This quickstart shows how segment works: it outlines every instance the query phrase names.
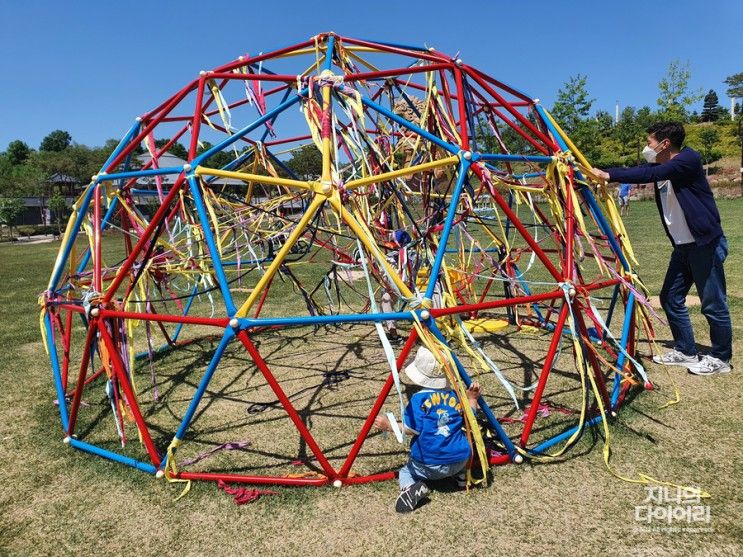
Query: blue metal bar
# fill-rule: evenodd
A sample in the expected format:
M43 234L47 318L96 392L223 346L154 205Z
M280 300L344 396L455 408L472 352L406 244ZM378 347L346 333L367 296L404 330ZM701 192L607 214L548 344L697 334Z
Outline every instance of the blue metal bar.
M605 322L607 328L610 328L610 324L612 319L615 307L618 297L620 290L620 284L622 283L617 283L614 287L610 304Z
M231 327L228 327L225 332L205 372L177 431L175 435L177 439L182 440L184 435L190 424L196 410L224 352L231 339L234 338L234 333ZM166 460L163 460L162 468Z
M296 96L287 100L272 110L267 112L261 117L237 132L233 135L225 139L195 158L191 163L194 168L213 155L236 142L244 136L263 124L286 109L299 102L307 92L307 88L302 90Z
M160 194L157 190L143 189L131 189L130 191L133 195L150 196L156 196ZM167 196L170 190L162 190L163 196Z
M117 146L109 156L101 168L101 171L105 171L108 167L128 144L135 135L140 131L141 125L141 121L137 120L135 122L127 133L122 139Z
M553 157L549 156L526 155L514 154L503 154L481 153L480 152L479 157L484 160L510 161L523 162L533 162L550 163L554 161Z
M440 236L436 255L425 294L425 298L432 299L446 247L460 197L468 170L470 165L469 161L462 159L456 183L452 193L451 201L449 206L446 220Z
M118 454L74 438L69 438L70 446L89 453L106 458L113 461L130 466L138 470L152 474L156 474L157 470L152 464L144 463L135 459Z
M63 431L67 432L69 422L65 395L56 348L54 341L53 330L48 310L44 317L44 320L50 358L52 368L60 415Z
M323 70L331 70L332 62L332 57L334 49L335 41L335 35L329 35L328 38L325 58L323 66Z
M532 449L531 448L528 452L532 454L537 454L542 453L554 445L564 440L569 438L580 429L580 426L576 426L556 436L543 442ZM599 415L585 422L583 427L591 427L599 423L603 420L603 416Z
M291 178L297 180L301 181L302 179L293 171L282 161L279 159L271 152L266 148L265 150L267 155L285 171L289 174Z
M620 371L622 370L626 359L625 353L631 329L633 311L635 299L634 294L630 292L626 306L625 315L620 343L621 350L618 355L616 368ZM612 409L615 408L619 397L622 374L616 371L611 400Z
M453 154L457 154L461 150L460 147L449 143L415 125L365 96L361 94L361 99L362 103L401 125L418 134Z
M99 175L99 182L111 181L119 179L125 179L151 176L155 176L179 174L184 171L182 166L180 167L171 167L155 168L140 170L125 171L117 173Z
M199 283L198 279L195 284L185 308L182 315L186 316L188 313L198 290ZM178 325L174 333L172 340L175 343L185 323L181 322ZM201 279L201 277L198 278Z
M496 432L499 438L504 445L510 457L513 459L516 454L516 450L511 440L508 436L487 404L482 396L477 399L481 409ZM452 350L451 354L459 373L468 388L472 381L454 352ZM437 327L433 319L430 319L426 324L431 332L442 342L448 346L446 339ZM463 405L467 401L462 401Z
M190 186L190 191L192 195L207 243L212 260L213 267L223 296L228 314L231 318L236 312L236 310L222 264L220 255L216 245L212 231L210 221L201 194L200 185L193 174L189 174L187 178Z
M420 46L414 46L396 43L386 42L374 40L365 39L361 38L357 38L357 40L366 42L370 43L374 43L395 48L399 48L408 50L412 50L422 52L428 52L428 48Z

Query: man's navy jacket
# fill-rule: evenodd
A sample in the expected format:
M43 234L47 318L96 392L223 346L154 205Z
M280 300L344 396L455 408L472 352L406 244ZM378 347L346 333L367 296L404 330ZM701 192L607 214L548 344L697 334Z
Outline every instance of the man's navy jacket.
M646 183L670 180L676 196L683 212L688 226L698 246L704 246L714 242L723 235L719 213L711 190L704 171L700 155L691 148L685 147L667 163L643 165L631 168L611 168L607 170L611 182ZM659 195L656 186L655 196L664 226L665 222ZM673 241L666 227L666 232Z

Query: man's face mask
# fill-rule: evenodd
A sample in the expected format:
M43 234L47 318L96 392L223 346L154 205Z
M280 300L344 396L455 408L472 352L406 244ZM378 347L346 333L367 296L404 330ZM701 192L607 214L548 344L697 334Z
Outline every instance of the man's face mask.
M656 161L657 155L659 151L657 151L652 147L646 145L641 152L643 156L648 163L655 163ZM662 144L662 141L658 143L656 148ZM663 151L664 147L659 150Z

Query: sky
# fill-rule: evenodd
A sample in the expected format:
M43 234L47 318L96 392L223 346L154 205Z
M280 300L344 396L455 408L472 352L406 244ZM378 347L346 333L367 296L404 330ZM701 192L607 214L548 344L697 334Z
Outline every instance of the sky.
M101 145L110 137L121 138L136 117L157 105L181 88L201 70L216 67L247 53L264 52L297 43L326 30L353 37L432 46L445 53L458 54L464 61L552 106L558 89L574 74L588 75L588 91L595 100L594 107L614 113L615 104L656 107L659 82L673 59L691 63L691 89L716 90L723 106L729 107L724 78L743 69L743 0L613 1L438 1L341 1L303 2L291 0L236 1L82 0L74 1L0 0L0 69L5 85L0 88L0 151L13 139L22 139L34 149L52 129L68 130L75 142L91 146Z

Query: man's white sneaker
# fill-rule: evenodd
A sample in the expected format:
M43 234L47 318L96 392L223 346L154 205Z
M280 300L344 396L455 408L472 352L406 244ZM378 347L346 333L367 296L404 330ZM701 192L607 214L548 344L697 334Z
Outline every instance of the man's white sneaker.
M697 355L690 356L674 349L662 354L653 356L653 361L658 364L670 366L683 366L689 368L689 366L698 364L699 360Z
M730 364L710 355L704 355L697 364L688 366L689 372L693 374L702 376L705 375L712 375L717 374L728 373L732 370Z

